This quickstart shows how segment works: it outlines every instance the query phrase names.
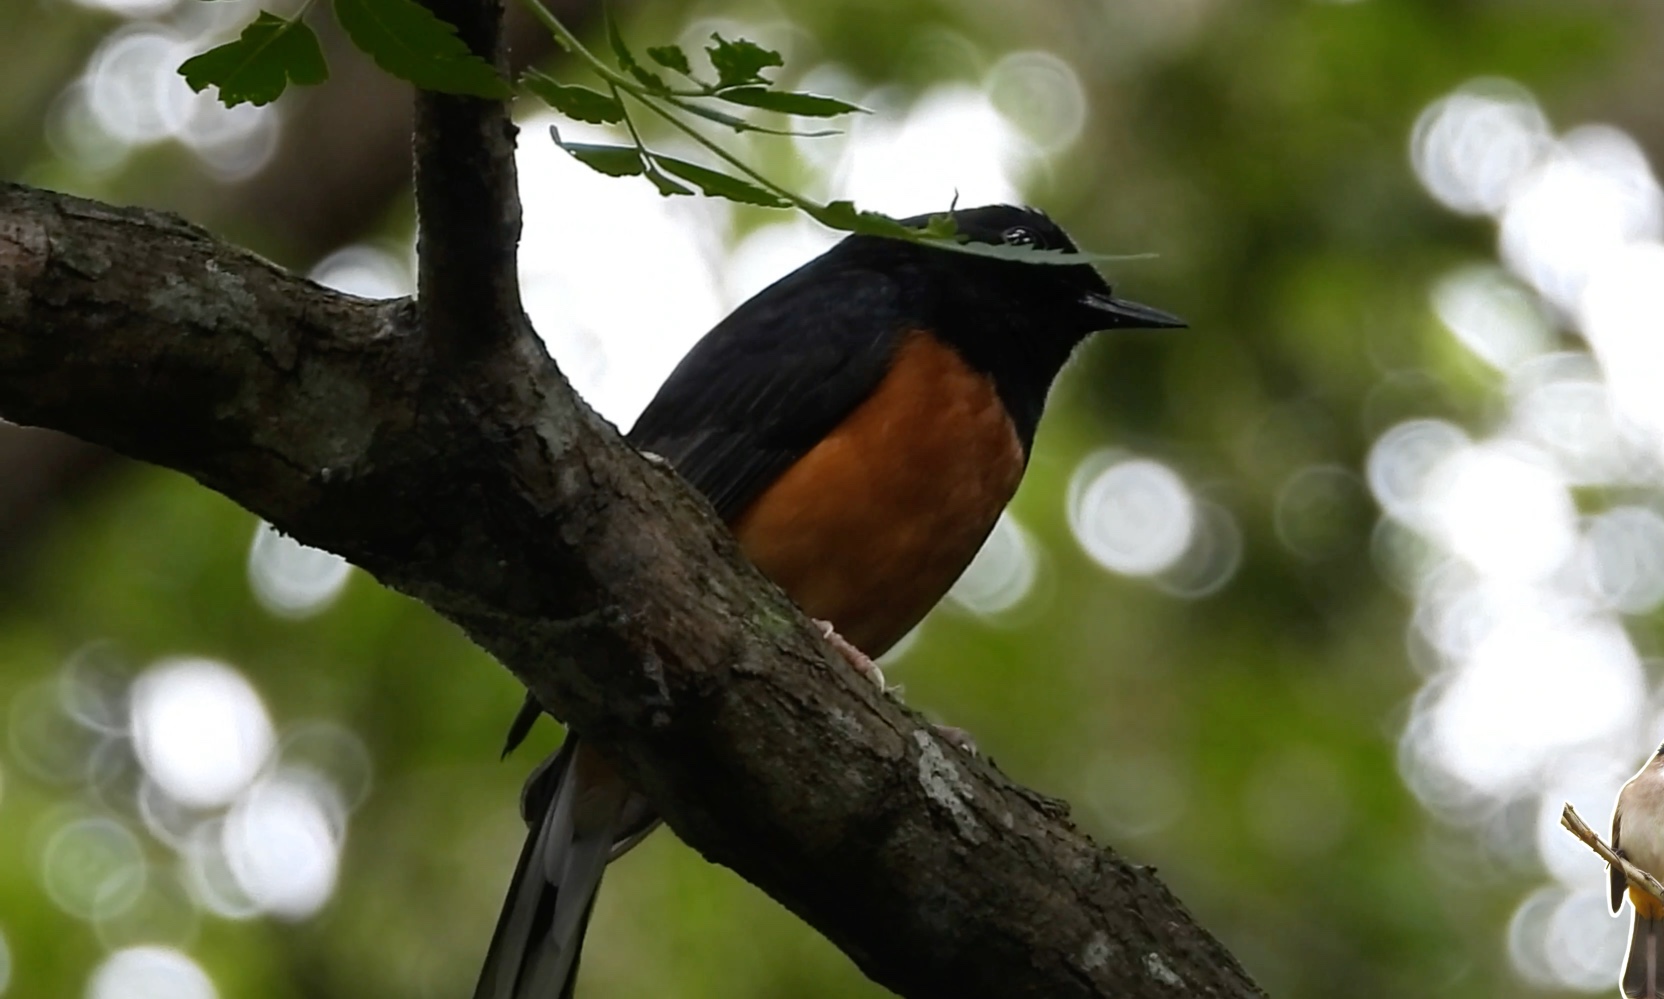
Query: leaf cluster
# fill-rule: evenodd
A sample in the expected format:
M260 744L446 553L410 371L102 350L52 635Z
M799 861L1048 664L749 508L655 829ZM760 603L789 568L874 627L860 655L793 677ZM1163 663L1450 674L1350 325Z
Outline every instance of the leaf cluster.
M452 27L414 0L333 0L334 15L348 38L384 70L423 89L501 100L512 96L512 89L490 64L471 52ZM304 18L316 0L311 0L290 20L262 10L238 38L186 60L178 70L195 92L215 87L220 100L229 108L245 102L259 106L277 99L289 85L316 85L327 81L328 70L318 38Z
M798 210L833 230L923 242L972 254L1035 263L1075 265L1107 257L972 243L958 236L951 214L937 214L919 228L883 214L859 209L850 201L815 202L773 182L691 126L691 119L714 123L734 131L815 137L834 133L765 125L741 115L749 110L797 118L827 119L866 110L840 98L779 88L765 73L785 67L783 54L744 38L728 39L714 32L704 52L708 68L696 70L687 52L678 45L649 46L642 59L625 41L614 19L607 18L606 32L613 64L596 57L538 0L524 0L557 41L601 80L602 89L562 82L533 69L519 79L520 88L567 117L584 123L625 126L628 145L568 142L552 127L553 140L587 167L611 176L644 176L665 196L699 193L751 206ZM387 72L426 90L497 100L510 99L515 91L494 66L468 49L453 27L415 0L326 0L348 38ZM314 85L326 81L329 72L317 36L304 20L317 0L311 0L289 20L262 10L237 39L186 60L178 71L198 93L213 86L224 105L268 104L292 85ZM667 121L729 167L728 172L648 149L631 115L632 103Z

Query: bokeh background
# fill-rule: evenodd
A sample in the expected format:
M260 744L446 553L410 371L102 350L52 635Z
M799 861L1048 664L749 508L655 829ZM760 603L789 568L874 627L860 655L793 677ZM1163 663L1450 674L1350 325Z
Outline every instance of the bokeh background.
M1276 997L1557 996L1611 991L1628 923L1606 916L1599 862L1555 825L1564 800L1604 827L1614 792L1664 735L1657 662L1664 569L1664 151L1664 5L1576 0L1177 0L694 2L619 3L625 33L639 45L742 34L785 51L788 79L874 108L837 138L739 142L745 154L806 191L901 214L1014 199L1042 205L1094 250L1157 255L1108 268L1121 292L1190 318L1190 331L1102 338L1084 349L1056 387L1023 491L966 579L889 662L909 702L970 731L1009 774L1073 803L1079 823L1139 862L1152 864ZM0 994L23 997L308 999L466 996L520 844L517 786L556 727L504 764L495 755L520 688L447 625L329 555L301 548L194 482L48 434L0 426ZM253 17L249 0L6 0L0 51L0 176L91 196L173 209L325 283L374 297L411 290L407 99L315 17L333 58L334 82L267 108L227 111L189 92L172 69ZM784 214L658 195L644 182L591 176L550 144L537 108L523 109L526 296L556 358L602 412L626 426L686 347L728 308L830 243L830 235ZM584 956L585 996L881 996L844 957L759 893L661 833L610 873ZM522 22L516 51L572 75ZM566 0L557 9L593 37L599 4Z

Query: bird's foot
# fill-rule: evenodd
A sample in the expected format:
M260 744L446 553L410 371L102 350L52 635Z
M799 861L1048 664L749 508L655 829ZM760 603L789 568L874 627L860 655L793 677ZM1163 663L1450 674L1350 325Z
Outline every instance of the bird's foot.
M855 670L857 674L874 682L882 693L888 689L881 669L873 660L851 643L838 634L829 621L815 619L813 623L817 626L823 637Z

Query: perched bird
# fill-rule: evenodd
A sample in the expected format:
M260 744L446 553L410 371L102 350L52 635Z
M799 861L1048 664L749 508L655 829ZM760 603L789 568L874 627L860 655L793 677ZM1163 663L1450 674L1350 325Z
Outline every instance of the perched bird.
M977 256L896 239L855 235L759 293L714 327L679 364L627 436L634 447L663 457L713 504L751 560L827 632L859 667L886 651L934 606L971 561L1019 484L1050 386L1078 344L1096 330L1184 326L1170 314L1120 299L1090 264L1044 265ZM657 821L650 805L574 734L528 780L521 809L531 829L475 993L476 999L563 999L572 992L581 940L604 866L651 831ZM953 211L959 233L971 241L1078 252L1062 229L1040 212L1007 205ZM510 730L509 749L521 740L540 710L530 700Z
M1649 874L1664 879L1664 744L1619 791L1614 809L1610 844L1618 855ZM1609 864L1611 909L1615 915L1620 909L1626 888L1633 910L1631 941L1621 980L1622 993L1633 999L1664 999L1664 938L1664 903L1629 883L1622 869Z

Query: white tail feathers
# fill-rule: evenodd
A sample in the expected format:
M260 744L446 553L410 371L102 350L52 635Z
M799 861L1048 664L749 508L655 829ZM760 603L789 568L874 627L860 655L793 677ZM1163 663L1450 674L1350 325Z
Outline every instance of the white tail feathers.
M530 829L474 994L474 999L565 999L572 994L584 934L606 864L627 844L631 845L653 827L651 812L611 768L571 734L561 748L530 776L522 800L522 811Z

